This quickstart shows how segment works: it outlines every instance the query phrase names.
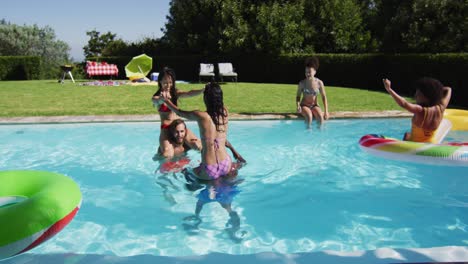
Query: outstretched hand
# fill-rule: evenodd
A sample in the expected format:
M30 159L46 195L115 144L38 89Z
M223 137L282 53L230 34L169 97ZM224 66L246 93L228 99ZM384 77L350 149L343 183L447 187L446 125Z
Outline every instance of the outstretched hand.
M387 91L390 91L391 89L391 81L388 79L384 78L383 80L382 78L383 84L384 86Z

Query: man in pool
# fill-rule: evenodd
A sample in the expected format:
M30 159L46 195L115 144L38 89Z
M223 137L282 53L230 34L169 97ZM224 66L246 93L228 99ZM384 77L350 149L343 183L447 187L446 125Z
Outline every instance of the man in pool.
M193 146L196 146L196 148L193 148L184 142L187 135L187 128L185 122L181 119L175 119L170 125L168 129L169 135L169 143L173 146L174 150L174 156L181 156L191 149L197 150L201 150L202 146L200 141L196 138L192 139ZM237 152L228 140L226 140L225 146L230 149L234 157L238 162L242 163L246 163L245 159ZM160 148L158 148L158 152L157 156L162 157Z

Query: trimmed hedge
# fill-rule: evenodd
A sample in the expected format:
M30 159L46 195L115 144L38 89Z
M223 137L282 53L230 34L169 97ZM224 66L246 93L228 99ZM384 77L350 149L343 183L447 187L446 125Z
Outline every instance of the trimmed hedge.
M394 55L382 54L297 54L274 57L268 55L248 54L233 56L213 56L209 57L193 55L187 56L162 56L147 54L153 58L153 71L159 71L162 67L167 66L175 69L179 80L198 81L199 63L214 63L217 72L217 62L231 62L238 74L238 80L246 82L297 84L304 76L304 60L310 56L317 56L321 62L317 75L328 86L336 86L351 87L370 90L383 91L382 78L389 78L397 92L403 95L410 96L414 95L413 85L414 81L424 76L432 77L438 79L445 85L452 87L453 91L451 106L468 108L468 82L465 77L468 66L468 53L459 53L455 54L398 54ZM119 78L126 79L124 68L132 57L103 57L98 60L116 64L119 68Z
M32 80L39 79L40 75L41 67L41 61L40 57L36 56L0 56L0 80Z

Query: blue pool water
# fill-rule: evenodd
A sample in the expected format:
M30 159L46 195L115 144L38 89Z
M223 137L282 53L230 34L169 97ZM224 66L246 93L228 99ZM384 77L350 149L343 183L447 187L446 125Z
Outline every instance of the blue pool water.
M360 149L357 142L363 134L376 133L399 138L409 126L409 119L359 119L355 120L331 120L321 129L306 130L302 121L231 121L229 139L249 163L240 170L237 182L188 191L181 173L162 174L158 169L161 163L151 160L158 145L159 123L60 124L54 125L0 125L0 170L16 170L25 169L53 171L68 175L79 183L83 196L82 207L73 221L61 233L30 252L37 254L58 254L65 253L106 255L122 257L140 255L167 256L197 256L216 252L237 255L271 252L284 254L330 250L344 251L371 250L379 248L422 248L452 246L468 246L468 167L427 166L388 160L371 156ZM230 203L236 213L231 215L217 202L204 204L199 222L192 217L198 200L205 201L214 190L218 192L219 202ZM468 141L468 132L451 132L446 140ZM188 152L194 166L200 161L198 152ZM197 124L189 122L187 126L198 134Z

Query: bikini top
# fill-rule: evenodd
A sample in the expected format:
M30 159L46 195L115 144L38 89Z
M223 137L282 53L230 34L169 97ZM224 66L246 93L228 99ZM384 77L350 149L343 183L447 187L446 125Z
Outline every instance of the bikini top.
M171 109L165 104L161 104L158 110L160 112L171 112Z
M306 87L305 82L301 83L303 84L302 93L303 91L304 95L309 95L316 96L320 94L320 93L319 89L315 89L312 87ZM314 78L314 81L319 81L319 79L318 78Z
M164 103L160 105L158 109L158 112L164 112L168 113L171 112L170 108L165 104ZM156 96L157 96L157 91L153 96L153 97Z

